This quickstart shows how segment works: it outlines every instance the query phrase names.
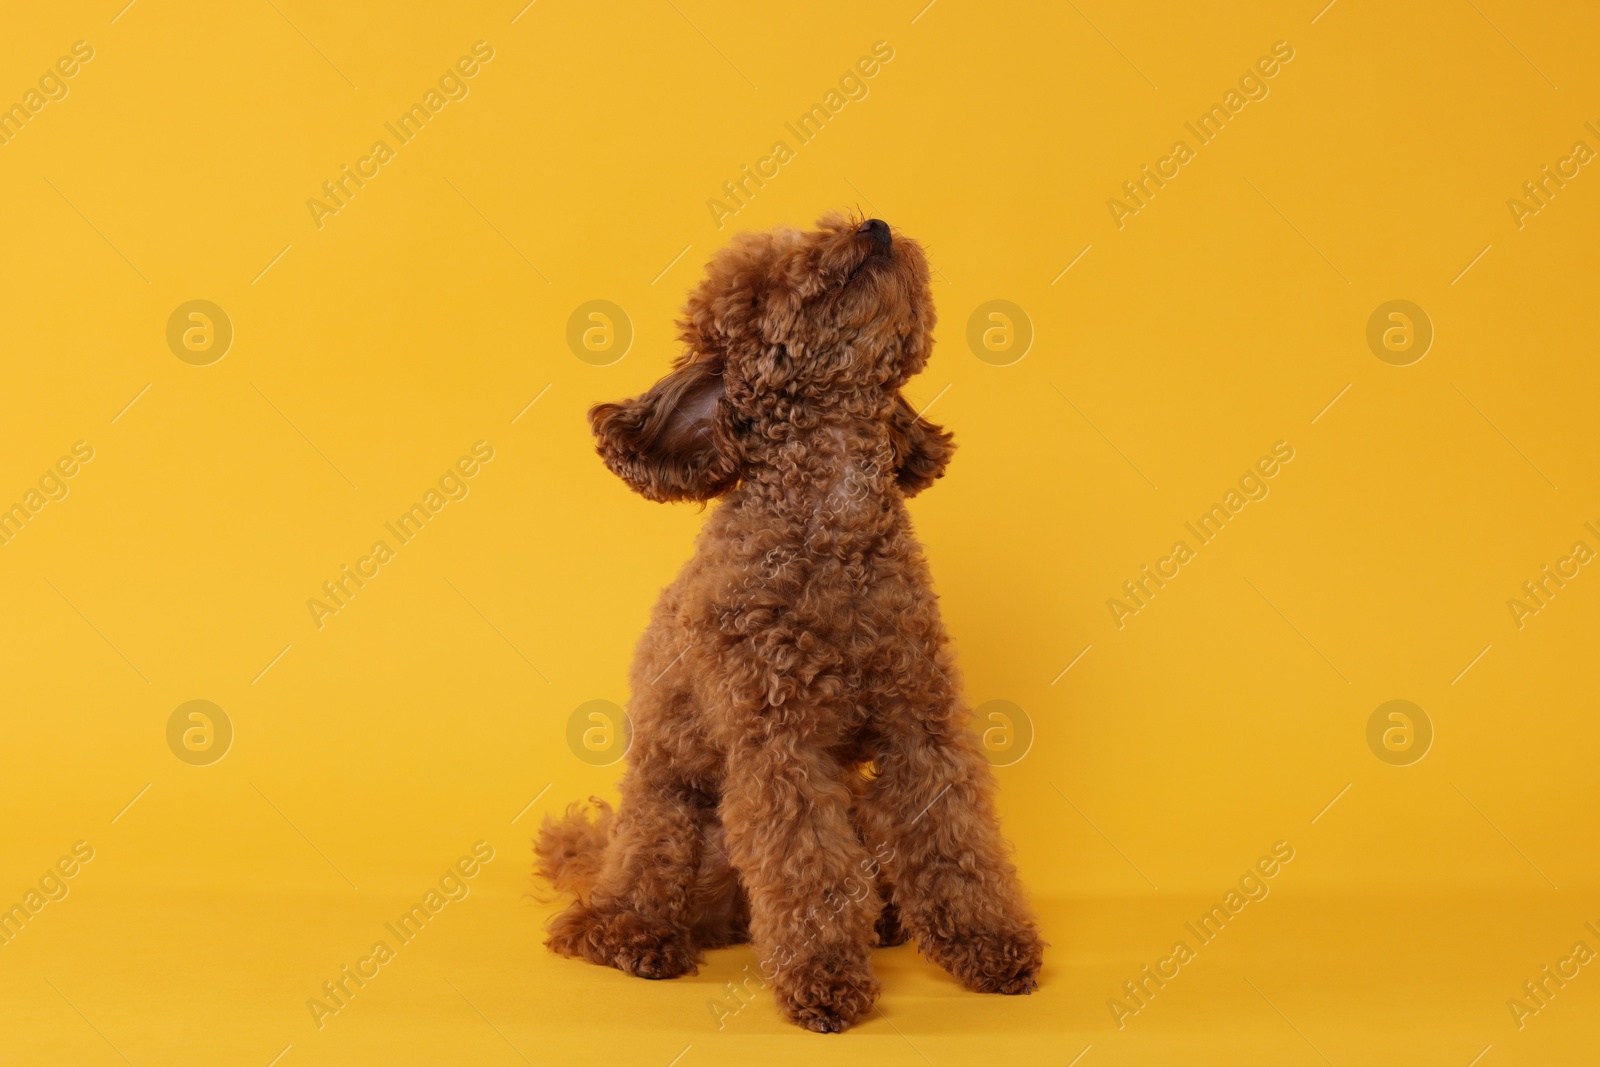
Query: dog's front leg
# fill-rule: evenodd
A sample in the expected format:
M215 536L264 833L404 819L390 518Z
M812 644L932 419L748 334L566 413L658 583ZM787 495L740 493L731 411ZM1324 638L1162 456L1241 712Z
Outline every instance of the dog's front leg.
M876 773L858 814L864 834L880 855L902 923L924 953L973 991L1012 994L1029 993L1036 989L1044 945L1001 833L993 799L994 778L975 737L965 729L964 710L946 674L930 670L914 689L917 694L879 709L880 744L874 756ZM938 650L931 647L921 662L931 668Z
M731 746L721 810L733 863L739 870L749 896L751 937L763 976L773 984L781 1012L795 1024L819 1032L841 1032L870 1009L881 988L870 967L870 950L882 904L874 888L871 862L857 836L849 815L850 793L842 769L814 739L781 723L761 722Z

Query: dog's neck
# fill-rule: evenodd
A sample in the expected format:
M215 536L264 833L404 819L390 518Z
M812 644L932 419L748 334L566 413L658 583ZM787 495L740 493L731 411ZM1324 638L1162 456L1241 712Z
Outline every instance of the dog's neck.
M828 540L874 538L886 530L895 508L885 506L887 501L898 498L894 457L887 426L879 420L822 419L809 428L792 427L784 439L766 443L761 453L749 459L740 491L746 506L762 510L784 524L804 527L807 537L820 536Z

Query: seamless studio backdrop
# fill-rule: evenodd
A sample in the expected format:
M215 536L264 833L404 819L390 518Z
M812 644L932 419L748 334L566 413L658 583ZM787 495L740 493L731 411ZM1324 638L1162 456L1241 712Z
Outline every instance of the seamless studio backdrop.
M1595 851L1600 520L1593 301L1600 199L1596 12L1572 3L1029 5L826 3L791 12L708 0L383 6L107 0L11 10L1 42L0 186L7 210L0 274L0 584L4 713L0 754L0 1061L33 1064L470 1064L977 1063L1580 1064L1600 1037L1600 862ZM704 513L634 497L595 457L583 412L656 381L677 351L673 319L708 256L739 230L810 222L833 208L880 217L928 246L941 322L930 367L907 391L960 445L946 478L911 503L1000 788L1004 825L1051 942L1040 991L1024 999L969 995L909 946L878 952L882 1009L840 1039L803 1034L780 1021L746 947L711 953L695 977L654 984L548 954L527 843L543 817L587 796L613 797L628 739L626 667L652 600L688 557Z

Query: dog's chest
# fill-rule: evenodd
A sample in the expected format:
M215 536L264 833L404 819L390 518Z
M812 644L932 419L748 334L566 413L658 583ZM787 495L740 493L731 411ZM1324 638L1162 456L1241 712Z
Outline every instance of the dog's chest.
M732 626L746 635L765 630L769 638L780 634L807 647L830 648L843 660L850 649L863 647L873 635L891 629L892 620L915 603L922 569L909 534L890 526L869 535L858 529L807 526L798 536L777 542L762 553L734 564L726 571L717 613L724 632Z

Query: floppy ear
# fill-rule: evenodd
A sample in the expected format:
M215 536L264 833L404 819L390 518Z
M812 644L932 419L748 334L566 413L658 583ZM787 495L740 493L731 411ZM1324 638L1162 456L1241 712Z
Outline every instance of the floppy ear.
M588 412L598 451L606 465L636 491L652 501L706 500L730 490L738 479L724 393L720 361L684 361L643 394L620 403L598 403Z
M905 496L910 497L927 488L942 475L955 449L952 434L920 417L904 398L897 395L890 422L890 436L895 458L897 483Z

